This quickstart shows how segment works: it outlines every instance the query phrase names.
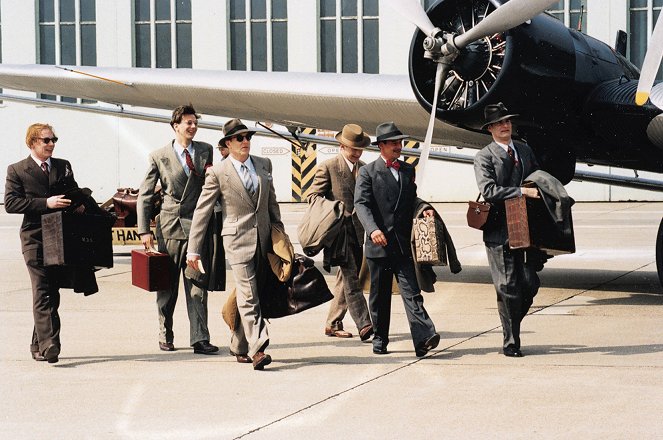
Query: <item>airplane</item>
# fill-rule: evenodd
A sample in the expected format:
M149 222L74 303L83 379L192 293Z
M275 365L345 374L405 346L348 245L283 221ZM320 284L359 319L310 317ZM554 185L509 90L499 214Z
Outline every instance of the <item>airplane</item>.
M169 110L183 102L193 102L201 113L277 123L284 126L336 128L351 120L369 128L387 120L395 120L404 132L424 133L432 110L434 126L429 136L434 143L481 149L492 139L482 128L484 105L502 101L517 117L518 136L529 142L543 167L565 184L576 178L661 191L663 182L577 172L576 162L663 173L663 111L649 101L639 106L635 101L640 71L625 58L626 34L619 33L615 50L602 42L566 26L550 14L542 13L552 0L439 0L424 11L418 0L399 0L390 2L419 27L412 39L408 61L409 75L228 71L204 71L192 69L112 68L41 65L0 65L0 88L83 98L116 104ZM656 238L656 260L659 279L663 285L663 219ZM97 107L38 100L45 105L104 112ZM2 94L1 99L26 101L25 97ZM116 116L133 116L121 106Z

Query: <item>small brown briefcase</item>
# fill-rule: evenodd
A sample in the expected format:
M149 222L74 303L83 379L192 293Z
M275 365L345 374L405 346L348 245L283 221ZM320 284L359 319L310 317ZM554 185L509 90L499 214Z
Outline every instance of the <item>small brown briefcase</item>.
M168 254L158 252L148 251L144 249L135 249L131 251L132 273L132 285L148 291L164 290L170 288L172 272L172 262Z

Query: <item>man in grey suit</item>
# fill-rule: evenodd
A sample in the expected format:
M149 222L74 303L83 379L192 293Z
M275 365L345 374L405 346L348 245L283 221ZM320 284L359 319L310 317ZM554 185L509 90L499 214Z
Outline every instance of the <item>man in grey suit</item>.
M205 169L211 165L213 160L213 147L209 144L192 140L197 132L199 116L190 104L175 108L170 123L175 133L175 139L149 155L149 167L139 191L137 202L137 212L138 232L146 249L154 249L154 243L150 228L150 221L154 207L156 185L160 182L163 199L160 213L157 217L156 234L159 251L169 254L173 262L173 271L171 277L171 288L157 292L157 302L159 321L159 348L164 351L174 351L173 316L178 295L180 274L184 272L189 234L194 210L203 185ZM190 343L196 354L211 354L217 352L218 348L210 343L208 325L207 290L196 285L188 277L183 277L190 328Z
M422 357L439 344L440 337L423 305L423 297L417 281L412 253L410 245L415 205L422 201L417 198L414 166L399 159L402 147L402 140L408 137L401 132L392 121L377 126L375 143L380 147L380 157L360 169L355 191L355 209L367 235L365 249L371 280L369 303L374 329L373 350L374 354L387 354L391 307L392 279L396 276L413 340L416 356ZM423 215L434 216L434 210L427 208Z
M512 118L519 115L509 113L503 103L486 105L484 112L486 124L482 127L493 135L493 141L477 153L474 159L474 169L478 187L483 198L492 204L489 217L483 229L483 236L492 277L497 295L497 304L503 331L503 354L509 357L521 357L520 342L520 324L532 303L540 284L536 271L537 264L531 259L526 258L527 252L522 250L511 250L509 246L506 213L504 203L506 199L522 196L539 199L538 189L521 186L524 178L539 168L535 155L529 146L512 140Z
M370 139L357 124L347 124L336 136L340 146L340 153L335 157L325 161L318 166L308 197L309 203L320 197L330 200L339 200L343 202L345 211L345 225L347 236L347 246L345 252L347 262L339 267L333 292L334 297L330 304L325 330L326 336L349 338L353 335L343 329L343 318L348 310L357 327L361 341L366 341L372 336L373 330L367 305L358 276L363 257L361 248L364 241L364 230L354 210L354 196L356 179L359 169L366 164L360 160L364 148L370 145Z
M271 232L272 225L283 227L273 185L272 166L270 159L250 155L250 140L255 132L250 130L238 119L232 119L224 125L224 141L230 151L229 157L207 170L204 186L193 217L187 263L192 269L198 269L206 228L218 200L221 209L223 246L235 280L237 303L241 324L234 327L231 342L231 354L236 356L239 363L250 357L254 370L261 370L273 360L265 351L269 343L268 329L261 313L258 292L264 285L266 271L270 269L266 261L268 251L272 249Z

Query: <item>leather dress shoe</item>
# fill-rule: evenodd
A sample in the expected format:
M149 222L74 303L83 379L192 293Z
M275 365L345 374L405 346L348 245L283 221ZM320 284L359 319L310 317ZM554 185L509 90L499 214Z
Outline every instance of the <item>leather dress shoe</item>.
M368 325L364 327L359 331L360 340L363 342L368 342L371 337L374 333L372 325Z
M512 345L509 345L503 349L503 354L508 357L523 357L523 353L519 349Z
M383 348L373 347L373 353L376 354L380 355L384 355L389 353L386 348L386 347Z
M253 357L252 362L254 371L255 370L263 370L265 366L271 364L272 360L271 356L262 352L257 352Z
M420 347L415 350L416 357L422 357L426 355L429 351L435 348L439 345L440 339L440 335L436 333L427 339Z
M341 329L342 330L333 330L330 328L326 328L325 330L325 334L326 336L342 338L352 338L353 335L351 333Z
M46 357L45 357L38 352L31 352L32 359L36 361L45 361L47 360Z
M175 351L175 348L173 343L167 342L159 342L159 346L160 350L165 351Z
M230 354L233 356L235 356L237 362L240 363L252 363L252 359L246 354L237 354L230 350Z
M44 351L43 356L49 364L50 363L57 363L59 360L60 349L57 345L53 344L50 344Z
M193 344L193 349L194 353L201 354L205 354L207 355L215 353L219 351L218 347L211 344L207 341L203 340L204 341L199 341Z

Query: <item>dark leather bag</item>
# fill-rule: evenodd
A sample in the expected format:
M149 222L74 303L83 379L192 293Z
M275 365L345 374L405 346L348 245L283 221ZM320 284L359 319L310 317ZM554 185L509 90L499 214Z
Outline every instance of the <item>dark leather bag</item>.
M137 201L139 190L131 188L117 188L117 192L113 195L111 199L104 204L101 208L112 208L117 218L114 227L135 227L137 224ZM153 201L152 218L154 218L160 211L162 201L161 188L156 187Z
M468 226L482 231L488 219L490 211L492 205L487 202L479 202L481 195L480 193L476 200L477 201L468 201L468 208L466 216Z
M296 314L331 300L333 296L321 272L315 267L312 259L300 254L295 254L291 278L285 282L280 282L271 270L268 270L266 285L260 294L260 305L262 316L266 318L276 318Z

